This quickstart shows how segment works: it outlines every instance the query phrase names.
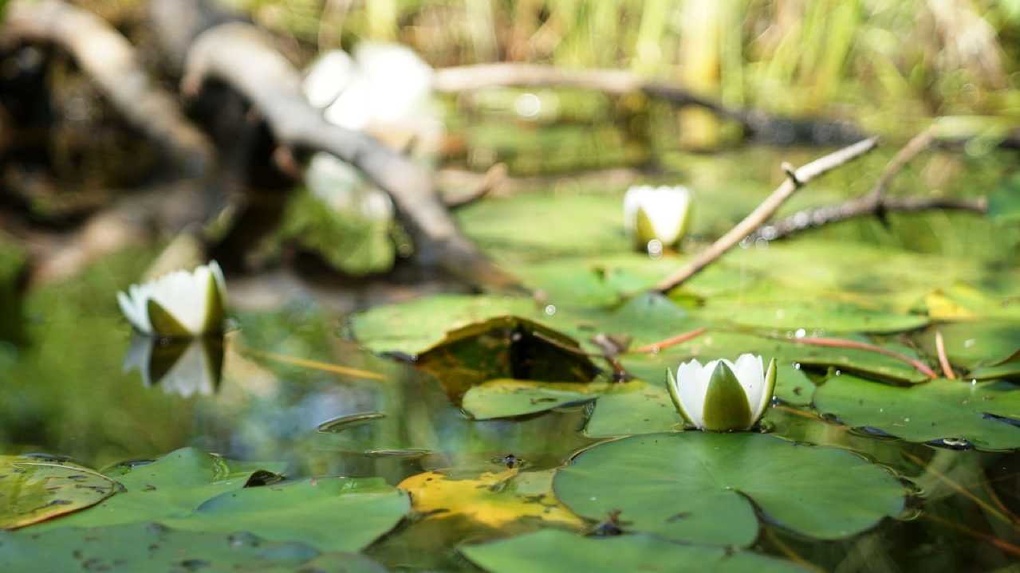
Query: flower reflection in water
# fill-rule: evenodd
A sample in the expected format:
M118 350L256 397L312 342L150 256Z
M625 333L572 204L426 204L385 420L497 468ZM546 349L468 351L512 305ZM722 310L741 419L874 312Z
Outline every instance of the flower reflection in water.
M190 339L170 340L135 334L124 360L123 367L124 372L138 370L146 387L158 385L168 394L175 394L186 398L196 394L211 395L216 391L220 383L224 357L224 342L222 336L207 336Z

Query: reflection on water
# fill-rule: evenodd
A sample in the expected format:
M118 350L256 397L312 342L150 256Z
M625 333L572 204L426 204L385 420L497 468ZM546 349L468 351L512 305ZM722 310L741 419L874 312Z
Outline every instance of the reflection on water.
M210 336L180 340L169 340L135 333L125 356L123 368L125 372L138 371L146 388L157 385L165 392L187 398L196 394L207 396L215 392L220 383L224 357L223 338Z

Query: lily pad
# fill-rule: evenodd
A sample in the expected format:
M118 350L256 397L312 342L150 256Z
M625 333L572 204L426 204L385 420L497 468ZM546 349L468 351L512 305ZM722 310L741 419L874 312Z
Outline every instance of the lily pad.
M117 483L94 471L72 463L40 458L20 456L0 456L0 529L14 529L80 510L95 505L118 491L120 487Z
M890 473L845 450L799 445L766 435L747 433L717 434L701 432L684 432L636 436L597 445L579 454L569 465L557 472L554 482L554 493L574 512L597 521L616 509L632 531L650 533L672 540L715 545L749 546L757 538L759 526L755 506L764 519L808 537L838 539L864 531L886 517L900 515L904 506L904 488Z
M549 410L563 406L584 403L595 399L613 387L608 383L594 383L541 382L526 380L504 379L495 379L470 388L463 397L462 408L474 418L479 420L520 416Z
M151 464L124 470L118 479L126 491L91 509L37 526L36 530L70 527L92 527L154 522L179 530L228 533L241 530L275 541L302 541L328 551L358 551L391 529L403 518L410 506L405 494L389 486L381 478L324 478L256 487L245 487L254 471L232 472L226 462L219 458L188 448L173 453Z
M917 337L923 348L931 355L935 355L935 331L938 330L943 336L946 353L952 365L969 369L1001 363L1020 350L1020 321L1000 321L984 320L960 322L940 325L935 329L930 329Z
M441 342L449 331L496 317L511 315L526 317L536 314L536 304L530 299L494 296L438 295L399 304L381 306L353 316L351 320L351 327L358 341L371 350L377 352L398 352L410 355L416 355Z
M333 570L342 563L343 571L373 573L386 570L369 558L353 553L321 553L307 544L273 542L245 533L218 533L177 531L157 524L130 524L116 526L84 529L66 528L38 533L30 531L0 534L0 571L77 571L81 570L119 572L152 571L238 571L279 572Z
M876 428L907 441L924 442L939 439L963 439L982 450L1006 450L1020 447L1020 428L1014 424L1020 419L1020 392L1016 386L1008 382L983 382L973 383L957 380L936 379L927 383L907 388L899 388L871 382L852 376L845 375L831 378L816 390L814 397L815 406L821 412L833 415L849 426Z
M772 573L806 571L792 562L749 552L710 547L677 544L649 535L637 534L598 538L580 536L559 530L547 529L513 538L481 544L460 546L459 551L476 564L486 570L495 573L527 571L535 573L585 571L630 571L669 572L686 570L722 573Z
M827 299L805 293L805 297L793 299L785 298L736 297L711 299L709 304L695 315L705 319L729 321L733 324L748 327L766 329L793 330L799 329L816 330L832 333L862 332L869 333L889 333L913 330L929 324L927 317L867 307L852 303Z
M866 378L901 385L919 384L928 381L929 377L904 361L881 353L863 349L813 346L809 345L798 345L795 361L802 368L818 370L832 369L841 372L853 373ZM910 358L917 358L915 354Z
M627 383L628 392L616 392L599 398L584 428L584 435L594 438L612 437L663 432L683 427L683 420L677 412L664 385L660 384L649 384L643 381L638 380Z
M583 528L584 522L561 504L551 493L553 471L522 472L517 468L509 468L503 471L463 476L450 475L441 471L432 471L410 476L400 483L399 487L410 493L415 511L434 519L465 517L475 523L493 528L500 528L521 519L537 519L547 523L576 528Z

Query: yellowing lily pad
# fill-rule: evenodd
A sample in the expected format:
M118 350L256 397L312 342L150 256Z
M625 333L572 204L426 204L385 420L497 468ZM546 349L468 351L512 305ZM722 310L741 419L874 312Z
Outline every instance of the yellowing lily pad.
M882 518L898 516L904 508L904 488L891 473L845 450L796 444L763 434L747 433L688 432L641 435L599 444L579 454L569 465L558 471L554 480L554 493L574 512L593 520L603 519L610 511L620 510L619 518L631 531L650 533L676 541L741 547L751 545L758 535L757 507L764 519L803 535L823 539L835 539L850 536L876 525Z
M67 462L21 456L0 456L0 529L14 529L77 511L94 505L119 491L120 487L116 482L90 469Z
M431 515L431 519L462 517L491 528L499 528L522 519L538 519L548 524L579 528L584 527L584 521L565 508L551 493L552 471L522 472L517 468L511 468L498 472L485 472L474 477L454 477L440 471L432 471L410 476L397 486L410 493L414 511Z
M1020 447L1020 395L1020 389L1010 382L971 382L958 380L936 379L924 384L903 388L874 383L852 376L844 375L831 378L815 392L814 401L819 412L833 415L849 426L874 428L908 441L919 442L941 439L964 440L977 448L987 450L1006 450Z

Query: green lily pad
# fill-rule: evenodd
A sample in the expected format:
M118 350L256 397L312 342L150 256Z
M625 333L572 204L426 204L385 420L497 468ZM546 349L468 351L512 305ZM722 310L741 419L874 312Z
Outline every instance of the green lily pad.
M408 497L379 478L325 478L257 487L244 487L254 471L235 472L221 459L187 447L148 465L124 469L118 479L126 491L91 509L37 526L35 531L66 527L92 527L154 522L179 530L227 533L242 530L275 541L302 541L328 551L358 551L394 527L410 508Z
M845 375L831 378L816 390L814 397L815 406L821 412L833 415L848 425L858 427L871 427L908 441L921 442L940 439L965 440L982 450L1006 450L1020 447L1020 428L1014 422L1020 420L1020 392L1015 385L1007 382L985 382L973 383L957 380L936 379L924 384L906 388L892 387L867 381L853 376ZM1014 423L1009 423L996 417L1011 419Z
M118 491L120 486L110 479L87 468L67 462L21 456L0 456L0 529L14 529L80 510L95 505Z
M744 433L717 434L702 432L684 432L636 436L597 445L579 454L569 465L557 472L554 482L555 495L576 513L596 521L604 518L610 511L620 510L620 518L632 531L650 533L673 540L716 545L748 546L756 539L759 529L755 505L766 520L806 536L824 539L843 538L868 529L887 516L898 516L904 508L904 488L890 473L845 450L799 445L762 434Z
M649 535L638 534L607 537L585 537L558 530L547 529L513 538L481 544L460 546L459 551L470 560L484 569L494 573L526 571L540 573L583 571L656 571L669 572L686 570L722 573L771 573L805 571L794 563L776 558L744 551L734 551L720 548L677 544Z
M227 533L242 529L273 541L301 541L324 551L359 551L396 526L410 509L410 503L406 494L390 486L381 478L355 478L334 477L313 479L245 489L219 495L204 502L191 514L182 518L162 520L165 525L184 530Z
M913 330L928 325L928 317L866 307L853 303L831 300L817 296L812 297L805 292L805 297L798 298L722 297L712 299L695 315L704 319L728 321L739 326L766 329L793 330L802 329L823 331L829 333L863 332L870 333L889 333Z
M940 325L936 328L930 329L917 337L920 344L930 355L936 355L935 342L935 330L942 334L947 355L952 365L969 369L1002 363L1020 349L1020 322L983 320L974 322L968 321Z
M877 352L861 349L806 345L799 345L795 360L801 368L826 370L831 369L841 372L848 372L870 379L902 385L918 384L928 381L930 377L903 361ZM914 354L911 358L918 358Z
M88 511L75 514L39 525L36 529L58 527L90 527L154 521L187 515L204 501L219 494L242 489L254 470L235 472L224 459L190 448L183 448L167 455L152 463L135 467L123 466L109 474L123 486L124 492L107 500Z
M353 553L321 553L307 544L272 542L247 533L217 533L178 531L156 524L129 524L116 526L83 529L66 528L38 533L33 530L14 533L0 533L0 571L77 571L81 570L119 572L154 571L239 571L277 572L341 570L337 566L342 565L343 571L373 573L386 570L369 558Z
M376 307L366 312L354 315L351 319L351 327L357 340L370 350L377 352L399 352L411 355L416 355L441 342L449 331L496 317L509 315L530 317L536 314L536 305L531 299L493 296L437 295L399 304Z
M597 438L612 437L663 432L683 428L683 420L676 410L664 385L660 384L650 384L640 380L635 380L626 384L630 391L613 393L599 397L585 426L584 433L587 437Z
M593 400L611 388L610 383L596 383L542 382L526 380L504 379L495 379L470 388L463 397L462 408L474 418L479 420L512 417L536 413L568 405L584 403Z

